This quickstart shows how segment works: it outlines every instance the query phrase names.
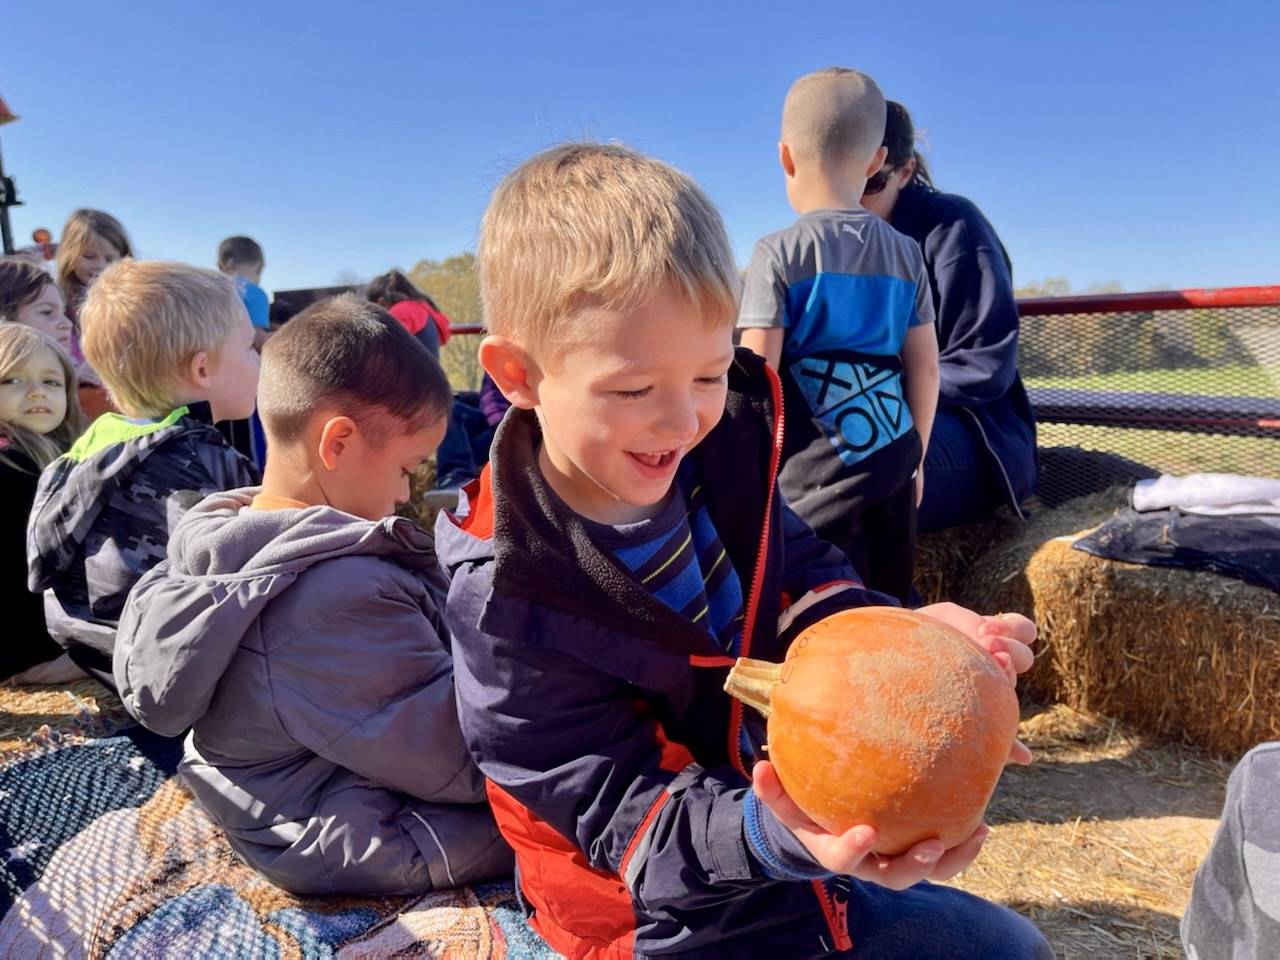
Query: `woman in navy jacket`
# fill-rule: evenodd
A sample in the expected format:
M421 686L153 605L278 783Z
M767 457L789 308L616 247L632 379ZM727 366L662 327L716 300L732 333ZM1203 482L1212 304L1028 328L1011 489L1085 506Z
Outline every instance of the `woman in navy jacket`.
M885 142L888 152L884 167L869 180L861 204L921 245L931 285L937 319L941 379L938 411L925 461L924 497L919 510L918 530L932 530L973 522L1006 502L1021 515L1020 503L1033 492L1037 477L1035 419L1016 366L1019 323L1007 253L989 222L971 200L936 190L916 144L910 115L902 105L889 100Z

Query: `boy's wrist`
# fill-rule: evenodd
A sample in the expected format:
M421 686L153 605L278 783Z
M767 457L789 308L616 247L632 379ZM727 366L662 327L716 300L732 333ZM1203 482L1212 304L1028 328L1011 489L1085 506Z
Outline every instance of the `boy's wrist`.
M743 802L743 829L747 846L764 874L771 879L797 881L825 878L833 874L817 862L803 845L774 815L757 797L753 790L748 790Z

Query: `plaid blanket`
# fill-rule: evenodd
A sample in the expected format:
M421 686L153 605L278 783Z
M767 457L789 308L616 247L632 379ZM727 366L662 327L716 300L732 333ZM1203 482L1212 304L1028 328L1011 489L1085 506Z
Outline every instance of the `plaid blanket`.
M417 898L301 899L273 887L244 864L174 776L182 746L134 726L110 733L92 729L102 716L84 711L60 724L42 724L16 749L5 749L0 787L0 958L214 956L221 958L360 958L364 957L537 958L556 956L524 922L510 881L442 891Z

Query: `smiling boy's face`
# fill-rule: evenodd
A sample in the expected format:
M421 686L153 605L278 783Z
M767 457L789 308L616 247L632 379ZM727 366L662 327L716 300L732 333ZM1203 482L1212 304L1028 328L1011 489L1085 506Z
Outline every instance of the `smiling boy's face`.
M590 332L580 343L562 350L551 368L529 372L544 436L538 464L551 487L576 512L595 521L612 524L632 522L652 515L668 494L680 462L718 423L725 409L728 370L733 360L732 323L710 326L699 316L697 307L665 289L638 309L627 311L594 310L582 327Z

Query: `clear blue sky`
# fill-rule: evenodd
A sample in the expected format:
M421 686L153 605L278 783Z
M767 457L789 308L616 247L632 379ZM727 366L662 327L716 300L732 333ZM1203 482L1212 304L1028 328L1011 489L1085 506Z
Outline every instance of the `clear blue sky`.
M538 148L573 136L621 140L676 164L696 177L722 209L740 259L758 236L790 221L775 154L779 107L790 81L812 68L838 63L869 71L889 95L906 103L931 144L929 156L939 186L975 199L1005 239L1019 282L1064 275L1076 288L1114 280L1127 288L1280 283L1280 3L1128 3L721 3L571 4L403 3L314 1L306 5L223 2L196 5L146 2L7 5L0 23L0 93L23 119L0 129L5 162L27 205L12 212L20 240L39 224L58 230L70 209L84 204L109 210L124 222L140 255L210 263L220 238L240 231L257 237L267 251L267 288L328 284L345 271L363 276L472 248L487 196L504 171Z

